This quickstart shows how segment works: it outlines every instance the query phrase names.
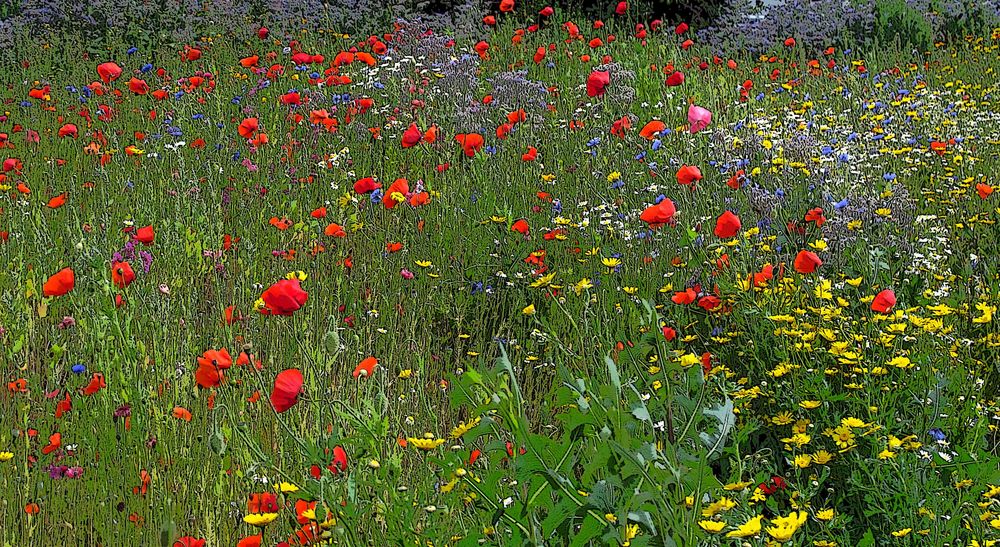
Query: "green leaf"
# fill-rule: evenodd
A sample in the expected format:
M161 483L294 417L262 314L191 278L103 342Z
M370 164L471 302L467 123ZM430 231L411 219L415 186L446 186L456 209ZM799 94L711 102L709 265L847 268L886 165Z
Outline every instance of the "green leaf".
M569 518L574 514L578 507L570 498L565 498L550 510L544 521L541 523L542 531L546 536L550 535L559 528Z
M733 402L727 397L724 403L715 407L705 410L703 414L714 417L719 420L719 428L715 433L709 434L702 432L698 435L710 450L709 456L718 451L724 444L729 433L735 425L736 419Z
M620 391L621 387L621 380L618 368L613 359L609 356L605 356L605 363L608 369L610 380L613 387L615 388L616 392Z
M634 417L640 421L651 422L651 418L649 412L647 408L644 404L638 402L632 405L631 411Z
M584 520L578 532L572 539L570 545L574 547L588 545L592 544L593 540L605 530L605 524L588 514L584 518Z

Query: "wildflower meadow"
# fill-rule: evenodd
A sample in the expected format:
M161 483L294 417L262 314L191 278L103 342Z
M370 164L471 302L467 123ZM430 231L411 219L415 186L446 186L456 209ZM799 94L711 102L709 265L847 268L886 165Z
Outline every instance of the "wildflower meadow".
M707 7L621 2L575 5L503 0L445 7L345 2L16 0L0 10L0 546L612 545L633 546L1000 546L1000 3L956 0L728 2Z

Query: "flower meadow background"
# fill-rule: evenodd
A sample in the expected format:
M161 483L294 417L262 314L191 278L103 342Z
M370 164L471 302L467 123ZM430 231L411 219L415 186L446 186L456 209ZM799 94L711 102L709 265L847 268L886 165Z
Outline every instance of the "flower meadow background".
M26 0L0 5L0 162L0 373L0 544L7 545L417 545L996 545L1000 537L1000 364L998 228L1000 11L996 3L910 0L768 4L551 6L509 0L480 4L193 1L69 2Z

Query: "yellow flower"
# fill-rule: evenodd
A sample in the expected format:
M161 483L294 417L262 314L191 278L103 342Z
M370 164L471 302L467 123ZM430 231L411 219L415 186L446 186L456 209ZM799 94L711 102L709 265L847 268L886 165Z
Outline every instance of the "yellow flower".
M795 456L794 461L795 465L801 469L808 468L811 464L811 456L808 454L800 454Z
M828 280L821 280L814 289L814 293L816 297L820 299L829 300L833 297L831 289L832 287L832 282Z
M991 322L994 314L997 310L997 306L990 306L984 302L978 302L975 307L981 312L981 315L972 319L972 323L978 323L982 324Z
M610 269L614 269L621 264L621 260L617 258L610 257L602 258L602 264Z
M723 486L724 490L729 491L742 491L752 483L749 481L742 482L730 483Z
M845 425L841 425L829 432L828 434L835 442L839 448L846 449L854 445L854 434L849 427Z
M835 510L828 508L827 509L823 509L817 512L816 517L818 520L826 522L832 520L835 515Z
M721 512L728 511L736 506L736 502L724 497L702 509L702 516L707 517L712 517Z
M399 378L404 379L408 379L412 377L413 373L412 369L405 369L401 371L400 371L398 375Z
M461 437L469 431L475 427L478 426L481 421L481 417L477 417L470 421L465 423L461 423L452 430L451 434L452 438L457 439Z
M536 311L535 306L532 304L523 308L522 313L524 315L533 315Z
M784 542L789 541L796 531L805 523L807 516L805 511L791 512L788 516L780 517L771 520L773 526L768 527L766 530L769 535L779 542Z
M833 459L833 455L825 450L820 450L813 454L812 453L812 458L813 462L820 465L824 465L828 463Z
M698 525L704 530L709 533L715 534L719 533L726 527L726 523L721 521L706 520L698 521Z
M726 534L726 537L733 538L743 538L757 535L761 532L763 515L758 515L758 516L751 518L735 530L731 531Z
M13 452L3 451L1 452L0 453L0 462L3 462L11 460L14 456Z
M416 260L415 263L418 266L422 268L427 268L431 266L432 265L432 261L428 260Z
M857 418L851 417L846 417L841 420L841 424L853 428L859 428L866 427L870 425Z
M624 526L623 536L625 540L624 546L628 547L630 544L630 540L635 538L639 532L639 528L638 524L628 524Z
M811 410L819 407L822 404L818 401L808 400L806 401L801 401L799 404L800 407L807 410Z
M278 490L283 493L293 493L298 491L300 489L295 485L288 482L282 482L278 484Z
M818 251L823 251L827 249L828 245L825 240L817 240L808 244L808 245Z
M593 283L588 278L584 278L574 285L573 289L578 296L585 290L593 288Z
M252 513L244 516L244 522L253 526L262 527L266 526L272 522L278 517L278 513Z
M794 419L791 413L787 411L783 411L771 418L772 423L779 426L783 425L787 425L794 422Z
M904 537L909 534L912 530L911 528L905 528L900 530L894 531L891 534L895 537L899 538Z
M423 437L419 438L415 437L408 437L407 439L408 443L421 450L428 451L433 450L441 445L446 441L443 439L438 439L434 438L433 434L427 433Z
M303 271L296 271L294 272L289 272L285 275L285 279L292 280L296 279L300 281L305 281L309 275Z
M553 272L548 274L541 277L532 283L531 283L530 287L535 288L539 288L549 286L557 273Z

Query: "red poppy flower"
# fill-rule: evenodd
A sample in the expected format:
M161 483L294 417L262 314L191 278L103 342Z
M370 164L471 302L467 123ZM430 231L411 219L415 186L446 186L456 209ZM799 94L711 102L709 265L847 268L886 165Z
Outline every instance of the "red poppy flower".
M422 133L415 123L411 123L409 127L403 133L401 142L402 148L410 148L420 143L422 137Z
M530 228L528 222L524 219L519 219L513 223L510 228L511 231L519 233L526 236L529 232Z
M49 442L46 446L42 448L42 454L46 455L51 453L57 450L61 447L61 434L58 432L52 434L49 438Z
M114 62L107 62L97 65L97 71L99 76L104 83L107 84L117 79L122 74L123 69Z
M259 122L258 118L245 118L240 124L238 128L238 132L241 137L248 139L252 138L259 129Z
M887 288L876 295L871 304L871 310L880 313L888 313L895 305L897 300L893 290Z
M232 367L233 360L226 347L219 350L210 349L205 351L203 355L197 359L198 367L195 373L195 377L197 384L201 387L206 389L218 386L222 382L223 376L222 370Z
M697 166L683 165L678 171L676 175L678 183L685 185L690 185L702 179L703 176L700 170Z
M356 181L353 188L356 193L363 194L371 192L376 189L381 188L381 184L371 177L366 177Z
M474 133L456 135L455 140L459 143L467 157L474 157L475 153L479 151L484 146L484 140L481 134Z
M243 538L237 543L237 547L261 547L262 543L262 534L256 534L258 535L253 535Z
M697 293L693 290L695 289L689 287L685 291L677 292L671 297L672 302L682 305L688 305L694 302L697 297Z
M354 370L352 376L357 379L359 376L370 377L378 363L376 358L369 356L359 363Z
M343 238L347 237L347 233L341 225L334 223L330 223L324 230L324 234L328 236L339 238Z
M803 274L812 274L823 262L816 254L810 251L801 250L794 259L793 265L796 271Z
M587 77L586 85L587 95L590 97L595 97L603 95L606 87L610 82L610 74L606 71L594 71Z
M327 215L327 211L326 207L319 207L311 212L310 215L313 218L325 218Z
M994 192L994 188L990 185L983 183L977 183L976 187L977 193L981 199L987 199Z
M669 75L665 83L667 86L672 87L679 86L683 84L685 80L685 75L680 71L676 71Z
M540 64L543 59L544 61L547 49L543 46L539 46L536 51L532 58L533 62L536 64Z
M47 203L47 207L52 209L56 209L64 205L66 201L67 194L68 193L64 192L50 199Z
M622 1L617 4L615 9L615 13L620 16L625 14L627 12L628 6L627 2Z
M656 204L648 207L640 214L640 219L648 224L650 228L654 229L672 221L676 211L675 204L669 199L665 198Z
M405 198L409 191L408 181L404 178L399 178L394 181L386 190L382 200L383 204L386 209L392 209L399 203L397 195Z
M308 293L302 289L299 279L282 279L264 291L261 297L264 305L259 311L265 315L273 315L290 316L304 305L308 298Z
M78 137L79 131L78 127L74 124L68 123L61 126L58 131L58 137L63 138L70 137L74 139Z
M425 205L430 202L430 196L429 192L424 191L411 195L408 201L411 206L415 208ZM422 231L422 225L423 221L421 220L418 224L418 229Z
M106 387L106 382L104 374L99 372L95 372L87 386L84 387L81 392L85 396L89 396L93 395L102 389Z
M663 131L666 127L665 123L659 120L651 120L640 129L639 136L647 140L651 140L655 138L657 134Z
M155 232L153 226L144 226L146 227L139 228L136 232L136 240L148 246L153 244L155 239Z
M347 470L348 464L348 457L345 450L342 446L338 445L333 448L333 459L328 468L333 474L338 474Z
M56 407L55 418L59 419L67 412L72 411L72 403L70 394L67 392L64 399L58 401Z
M303 374L297 369L289 369L283 371L276 376L273 389L270 398L271 403L277 413L282 413L286 411L296 404L300 395L303 391Z
M803 219L807 222L815 222L817 227L821 227L826 221L822 208L817 207L808 211Z
M176 419L181 420L186 422L190 422L193 416L189 410L185 408L179 406L175 406L172 411L172 416Z
M136 276L130 264L124 261L122 262L116 262L112 264L112 280L114 285L120 289L124 289L133 282Z
M474 51L482 58L485 58L488 50L490 46L489 46L488 42L482 40L478 42L473 46Z
M507 13L513 11L515 4L514 0L501 0L499 7L500 12Z
M249 496L247 506L249 513L274 513L280 510L276 494L268 492L262 493L254 493Z
M714 232L716 236L724 239L733 237L738 234L741 227L741 222L738 216L727 210L718 218L716 224Z
M43 286L43 294L48 297L65 295L73 289L75 285L75 274L72 268L68 267L61 270L49 278Z
M173 547L206 547L206 540L204 539L195 538L190 536L185 536L180 538L174 542Z

